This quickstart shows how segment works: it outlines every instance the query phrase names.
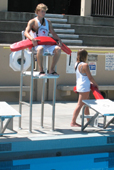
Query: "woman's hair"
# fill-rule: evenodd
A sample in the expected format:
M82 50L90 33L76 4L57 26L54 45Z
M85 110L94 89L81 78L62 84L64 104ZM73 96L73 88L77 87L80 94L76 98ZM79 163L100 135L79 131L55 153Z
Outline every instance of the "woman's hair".
M82 49L80 49L77 54L77 62L86 62L87 57L88 53L86 50Z
M36 15L38 12L39 11L42 9L46 11L48 10L48 8L45 4L41 3L37 5L35 11Z

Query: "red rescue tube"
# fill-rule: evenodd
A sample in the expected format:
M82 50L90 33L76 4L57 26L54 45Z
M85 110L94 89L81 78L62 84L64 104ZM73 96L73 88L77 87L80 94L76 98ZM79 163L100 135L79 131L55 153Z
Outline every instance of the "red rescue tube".
M22 50L28 48L32 48L33 46L32 41L28 39L24 40L14 43L10 46L10 49L12 52ZM37 40L38 40L38 45L57 45L57 41L50 37L42 36L34 38ZM66 53L70 55L71 55L72 51L71 52L70 48L68 48L63 42L62 45L61 49Z
M97 99L104 99L97 87L92 84L91 85L91 90L96 100Z
M10 49L12 52L22 50L28 48L32 48L33 46L32 41L28 39L24 40L14 43L10 46ZM50 37L45 37L41 36L43 37L36 37L35 39L39 41L37 42L39 46L40 45L56 45L57 43L55 40Z
M62 45L61 49L66 53L70 55L69 60L69 66L71 62L71 54L72 52L63 42Z
M91 90L96 100L97 99L104 99L97 87L92 84L91 85ZM73 90L76 94L77 93L76 88L76 86L74 86Z
M73 90L76 94L77 93L77 89L75 85L74 87Z
M70 55L71 55L72 52L70 48L68 48L63 42L62 45L61 49L66 53Z

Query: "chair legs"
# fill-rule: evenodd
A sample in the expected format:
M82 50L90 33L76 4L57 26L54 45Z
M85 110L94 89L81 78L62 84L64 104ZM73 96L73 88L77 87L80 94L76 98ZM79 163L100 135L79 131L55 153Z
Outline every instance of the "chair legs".
M30 84L30 100L29 104L23 101L22 100L22 95L23 79L23 62L22 63L21 61L21 66L20 83L20 90L19 107L19 112L22 113L22 104L25 104L29 106L30 107L29 116L29 131L31 134L32 130L32 112L33 96L33 80L36 79L40 79L38 80L42 79L43 81L42 91L41 106L41 126L43 129L43 123L44 113L44 109L45 93L45 85L47 82L47 78L43 78L42 76L42 78L36 77L33 76L34 64L34 53L32 50L31 59L31 72L30 77L31 75ZM55 112L55 108L56 92L56 77L53 77L54 80L53 97L53 101L52 116L52 130L54 130ZM48 63L48 57L47 55L44 59L44 68L47 75ZM19 128L21 128L21 118L19 118ZM22 50L22 61L23 61L24 57L24 53L23 51L25 50ZM50 78L52 78L52 77L48 77ZM56 67L55 68L56 70Z

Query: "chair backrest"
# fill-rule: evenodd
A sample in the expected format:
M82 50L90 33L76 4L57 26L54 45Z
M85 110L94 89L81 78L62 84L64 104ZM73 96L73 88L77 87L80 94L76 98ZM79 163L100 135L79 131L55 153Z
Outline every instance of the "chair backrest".
M21 33L22 37L22 40L25 40L26 39L24 33L25 32L24 29Z
M24 34L25 31L23 31L25 30L21 31L22 39L23 40L27 39L26 38ZM34 57L36 60L36 51L34 49ZM26 50L30 51L32 50L28 49Z

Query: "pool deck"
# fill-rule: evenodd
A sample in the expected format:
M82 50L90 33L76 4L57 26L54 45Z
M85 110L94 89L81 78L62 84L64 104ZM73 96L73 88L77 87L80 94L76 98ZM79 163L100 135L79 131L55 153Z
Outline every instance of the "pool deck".
M0 136L0 160L20 159L24 158L33 157L46 157L66 155L71 155L91 153L108 152L114 152L114 124L111 124L107 130L100 129L91 127L87 127L82 133L80 127L71 127L70 124L72 117L73 111L76 105L76 102L65 102L61 101L56 103L55 110L55 130L53 131L51 130L52 126L52 107L51 102L45 102L44 111L44 128L40 127L41 115L41 103L33 103L32 132L33 133L29 133L29 107L23 104L22 111L22 129L19 129L18 126L19 118L13 118L13 129L18 132L15 134L5 134L2 136ZM9 103L15 110L19 110L19 103ZM77 123L81 124L81 120L80 116L83 112L81 110L78 118ZM99 122L102 126L103 120L104 119L100 119ZM94 114L94 111L90 110L90 114ZM6 130L5 133L9 133L9 130ZM111 119L111 117L108 117L107 120Z

